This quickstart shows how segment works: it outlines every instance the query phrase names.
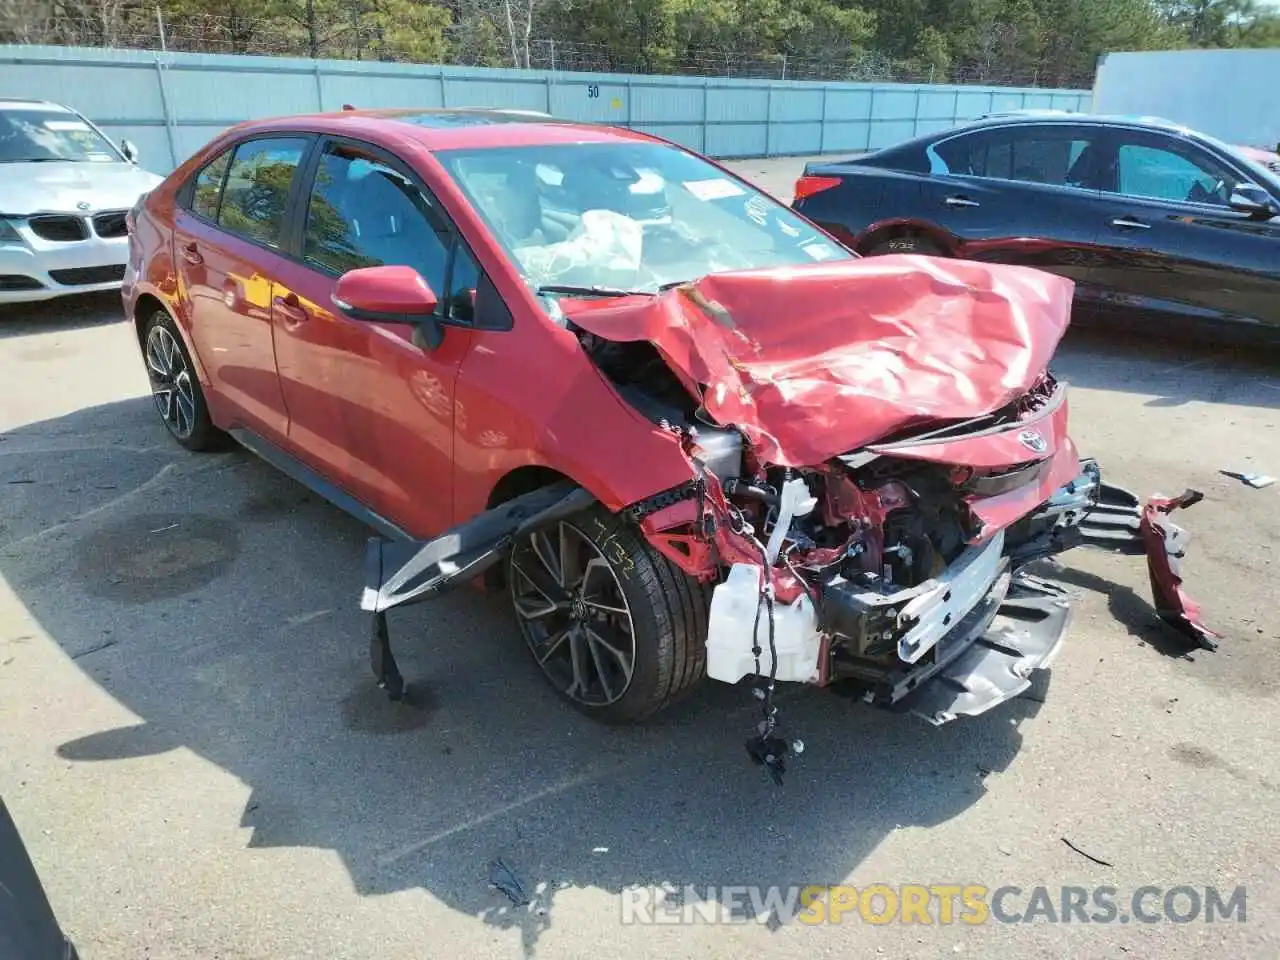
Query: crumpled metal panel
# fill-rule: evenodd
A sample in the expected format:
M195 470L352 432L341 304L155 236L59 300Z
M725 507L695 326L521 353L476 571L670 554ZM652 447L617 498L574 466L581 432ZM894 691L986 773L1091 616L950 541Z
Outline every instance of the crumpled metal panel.
M998 409L1029 390L1046 367L1069 322L1073 283L1030 268L904 255L711 275L653 297L581 302L565 306L572 320L581 328L611 341L651 341L670 366L691 383L705 385L704 409L717 422L739 428L763 461L784 466L815 465L921 422L973 418Z

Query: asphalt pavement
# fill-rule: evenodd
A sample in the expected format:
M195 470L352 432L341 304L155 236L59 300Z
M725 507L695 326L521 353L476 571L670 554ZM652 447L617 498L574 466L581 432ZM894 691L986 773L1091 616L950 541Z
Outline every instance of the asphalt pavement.
M190 455L169 440L152 408L135 341L113 296L0 311L0 785L63 923L87 959L658 957L1112 958L1277 957L1280 934L1280 618L1276 611L1280 485L1253 490L1219 471L1280 473L1280 362L1222 348L1073 331L1055 367L1072 385L1073 436L1109 479L1144 493L1202 490L1207 498L1179 519L1194 535L1183 572L1223 640L1217 653L1190 650L1153 615L1142 561L1077 550L1047 572L1079 593L1072 630L1046 690L941 730L813 690L788 690L781 717L807 744L780 790L750 764L743 746L756 706L741 691L712 684L647 728L603 729L563 706L541 681L501 600L468 590L393 614L404 672L422 693L416 709L389 703L372 683L359 599L364 528L244 452ZM903 884L1015 886L1004 912L1025 912L1034 887L1115 887L1123 905L1139 887L1247 890L1247 916L1224 921L1072 923L869 923L854 909L838 923L709 922L695 909L680 923L644 924L627 911L655 888ZM786 200L799 161L748 161L739 168ZM490 884L490 864L500 857L532 900L522 907Z

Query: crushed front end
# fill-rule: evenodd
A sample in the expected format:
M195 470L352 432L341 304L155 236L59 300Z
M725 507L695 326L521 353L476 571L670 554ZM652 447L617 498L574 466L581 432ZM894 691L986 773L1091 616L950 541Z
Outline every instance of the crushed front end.
M652 546L690 575L714 584L707 640L707 673L729 684L757 676L766 712L750 749L779 776L788 744L776 735L771 696L777 683L841 684L876 706L914 712L934 724L981 713L1027 689L1035 671L1050 666L1061 645L1071 613L1067 591L1029 572L1028 564L1082 544L1147 555L1159 615L1205 646L1215 641L1181 586L1178 565L1187 537L1167 515L1199 498L1193 492L1143 505L1131 493L1103 483L1098 463L1081 459L1067 432L1067 388L1048 372L1048 363L1069 316L1070 283L1033 271L902 256L786 276L741 274L710 277L645 306L583 308L572 318L584 347L602 372L636 408L679 435L696 474L691 483L632 506L631 513Z
M729 683L760 677L759 697L769 703L776 683L839 684L874 706L915 714L936 725L982 713L1028 689L1035 672L1050 666L1061 646L1071 616L1071 598L1063 588L1029 571L1028 565L1081 545L1146 556L1159 615L1210 649L1216 637L1200 620L1197 608L1182 591L1177 568L1188 538L1166 515L1199 499L1195 492L1142 505L1130 492L1104 483L1097 462L1080 459L1066 433L1067 387L1045 373L1026 394L994 413L869 446L814 467L786 468L761 464L742 441L732 442L722 429L683 428L685 446L700 475L691 485L636 506L632 512L653 547L694 577L716 581L709 619L707 669L710 678ZM772 709L768 705L752 749L778 770L790 744L776 736Z

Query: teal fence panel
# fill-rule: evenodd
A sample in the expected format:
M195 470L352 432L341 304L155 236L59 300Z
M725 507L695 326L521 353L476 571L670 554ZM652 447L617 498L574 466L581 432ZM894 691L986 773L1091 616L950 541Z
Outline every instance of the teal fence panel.
M1092 94L1083 90L900 84L834 83L603 74L76 48L0 45L0 89L4 96L53 100L77 108L115 138L130 138L139 148L145 167L166 174L221 131L243 120L340 109L344 103L364 107L502 107L543 111L565 119L621 125L660 136L721 159L862 152L956 124L994 110L1048 108L1076 111L1088 109Z

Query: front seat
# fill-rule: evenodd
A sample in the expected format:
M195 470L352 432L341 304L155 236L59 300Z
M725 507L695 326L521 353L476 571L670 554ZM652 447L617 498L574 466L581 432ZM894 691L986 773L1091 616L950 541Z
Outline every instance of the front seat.
M352 227L352 239L364 255L381 264L402 264L413 266L433 287L442 284L447 253L424 215L416 206L409 192L417 189L392 172L371 167L349 181L343 199Z

